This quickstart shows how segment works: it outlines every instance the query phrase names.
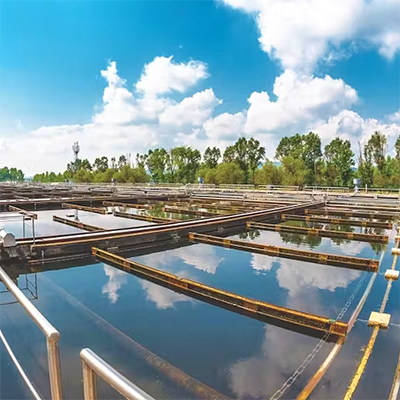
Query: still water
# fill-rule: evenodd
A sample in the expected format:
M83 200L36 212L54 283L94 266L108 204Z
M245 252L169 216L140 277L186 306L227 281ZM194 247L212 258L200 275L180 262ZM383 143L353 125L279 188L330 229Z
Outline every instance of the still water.
M320 340L242 316L174 292L103 263L63 268L59 264L50 264L37 274L37 299L34 304L62 334L60 343L65 399L82 399L80 349L89 347L156 398L192 399L199 398L199 387L205 390L209 399L216 392L231 398L251 399L270 398L299 366ZM194 244L182 248L132 258L141 263L232 292L298 310L335 318L355 291L354 298L343 318L347 321L357 305L372 274L348 269L271 257L203 244ZM386 249L381 268L359 319L334 363L311 397L316 398L342 398L371 332L366 323L370 312L379 308L386 286L383 274L393 261L390 252L393 243L379 249L366 242L351 241L335 242L330 239L274 232L252 231L231 237L267 244L378 259ZM18 304L0 306L1 328L31 379L45 398L49 398L46 351L44 337ZM398 355L400 326L398 281L394 283L386 311L392 314L392 327L378 336L376 347L357 393L357 398L387 398L393 377ZM1 382L0 399L29 398L2 345L0 355ZM66 217L70 210L41 211L36 226L38 235L73 233L79 230L52 221L52 215ZM294 398L304 386L333 347L332 343L326 343L282 398ZM105 228L116 228L149 225L145 222L88 213L79 211L79 219L85 223ZM99 393L102 399L119 398L113 390L100 382ZM2 226L22 236L21 221L1 222ZM3 304L12 299L8 293L1 293L0 299Z

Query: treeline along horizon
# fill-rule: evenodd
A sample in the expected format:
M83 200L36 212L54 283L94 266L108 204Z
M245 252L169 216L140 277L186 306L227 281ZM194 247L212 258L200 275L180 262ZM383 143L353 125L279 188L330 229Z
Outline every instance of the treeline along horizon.
M76 182L103 183L114 181L118 183L195 183L201 176L206 184L243 184L248 183L258 185L295 185L353 186L353 178L360 178L362 186L399 188L400 174L400 136L396 141L394 158L387 154L388 150L386 134L376 131L365 145L360 144L357 165L350 141L337 137L322 149L320 136L312 131L307 134L282 137L275 152L275 159L280 161L275 163L265 157L266 151L259 141L253 138L248 139L241 137L233 144L227 147L223 153L216 147L208 147L203 154L198 150L188 146L178 146L169 150L158 148L151 150L144 154L137 154L134 166L129 164L126 157L122 155L117 159L113 157L109 159L105 156L97 157L92 164L86 159L79 159L68 164L65 173L47 172L35 175L33 180L37 182L63 182L67 180Z

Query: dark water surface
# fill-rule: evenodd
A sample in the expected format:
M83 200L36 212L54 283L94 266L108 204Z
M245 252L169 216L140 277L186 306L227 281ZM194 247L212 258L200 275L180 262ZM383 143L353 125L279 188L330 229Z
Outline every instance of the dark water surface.
M103 263L62 269L62 265L49 264L38 275L38 299L32 302L61 333L60 343L65 399L82 399L80 349L89 347L133 381L156 398L192 399L201 397L193 388L205 385L231 398L266 399L273 395L302 363L318 343L318 339L258 321L177 293ZM358 303L372 274L353 270L255 254L203 244L194 244L186 247L132 258L144 264L235 293L279 305L335 319L354 293L353 299L342 319L347 321ZM370 311L379 309L386 287L384 271L392 266L391 242L387 247L376 281L357 322L337 358L312 395L314 399L342 398L371 333L367 323ZM45 338L18 304L0 306L0 321L2 330L31 379L45 398L49 398ZM392 324L388 331L381 331L356 397L366 399L388 398L399 351L400 322L399 307L399 282L394 282L386 311L392 314ZM252 231L231 238L300 249L378 259L382 249L368 243L355 241L335 242L329 239L274 232ZM4 348L0 345L0 399L29 398ZM333 347L333 343L325 343L304 371L281 398L293 399L306 384ZM52 221L53 214L62 217L75 212L70 210L38 211L39 219L36 223L38 236L80 231ZM146 225L150 223L78 211L81 222L105 228L117 228ZM119 398L115 392L104 384L99 384L100 399ZM0 222L19 237L22 233L22 221ZM3 293L0 297L2 303L12 300L11 294ZM193 384L191 388L176 380L178 376ZM19 280L21 286L25 278L21 276Z

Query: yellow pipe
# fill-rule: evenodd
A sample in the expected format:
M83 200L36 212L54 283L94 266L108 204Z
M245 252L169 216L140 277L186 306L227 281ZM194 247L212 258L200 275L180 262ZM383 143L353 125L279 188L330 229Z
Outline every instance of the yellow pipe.
M354 394L357 387L363 374L376 341L379 330L378 326L374 328L364 354L350 383L344 397L344 400L350 400ZM387 287L379 312L384 312L389 295L391 288L392 284L392 280L388 280ZM394 271L397 260L398 255L396 253L393 258L392 267ZM396 241L396 248L400 247L399 246L399 240Z

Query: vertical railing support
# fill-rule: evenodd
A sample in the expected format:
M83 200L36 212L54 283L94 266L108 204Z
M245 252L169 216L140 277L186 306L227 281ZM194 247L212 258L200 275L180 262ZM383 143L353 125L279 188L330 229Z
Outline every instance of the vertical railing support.
M60 367L59 344L60 334L35 307L11 279L4 270L0 266L0 279L6 287L14 296L19 303L36 324L46 337L48 363L50 387L52 400L62 400L61 368Z
M54 336L47 339L48 364L51 395L53 400L62 400L61 372L60 363L59 345L59 339L60 335L58 332Z
M96 400L97 396L97 392L96 375L94 372L82 358L83 379L84 399L87 400Z
M129 400L154 400L152 397L130 381L111 366L91 350L89 349L83 349L80 353L81 360L82 362L83 376L84 400L96 400L97 396L96 375L100 377L124 397Z
M35 245L35 231L34 218L32 218L32 231L33 245Z

